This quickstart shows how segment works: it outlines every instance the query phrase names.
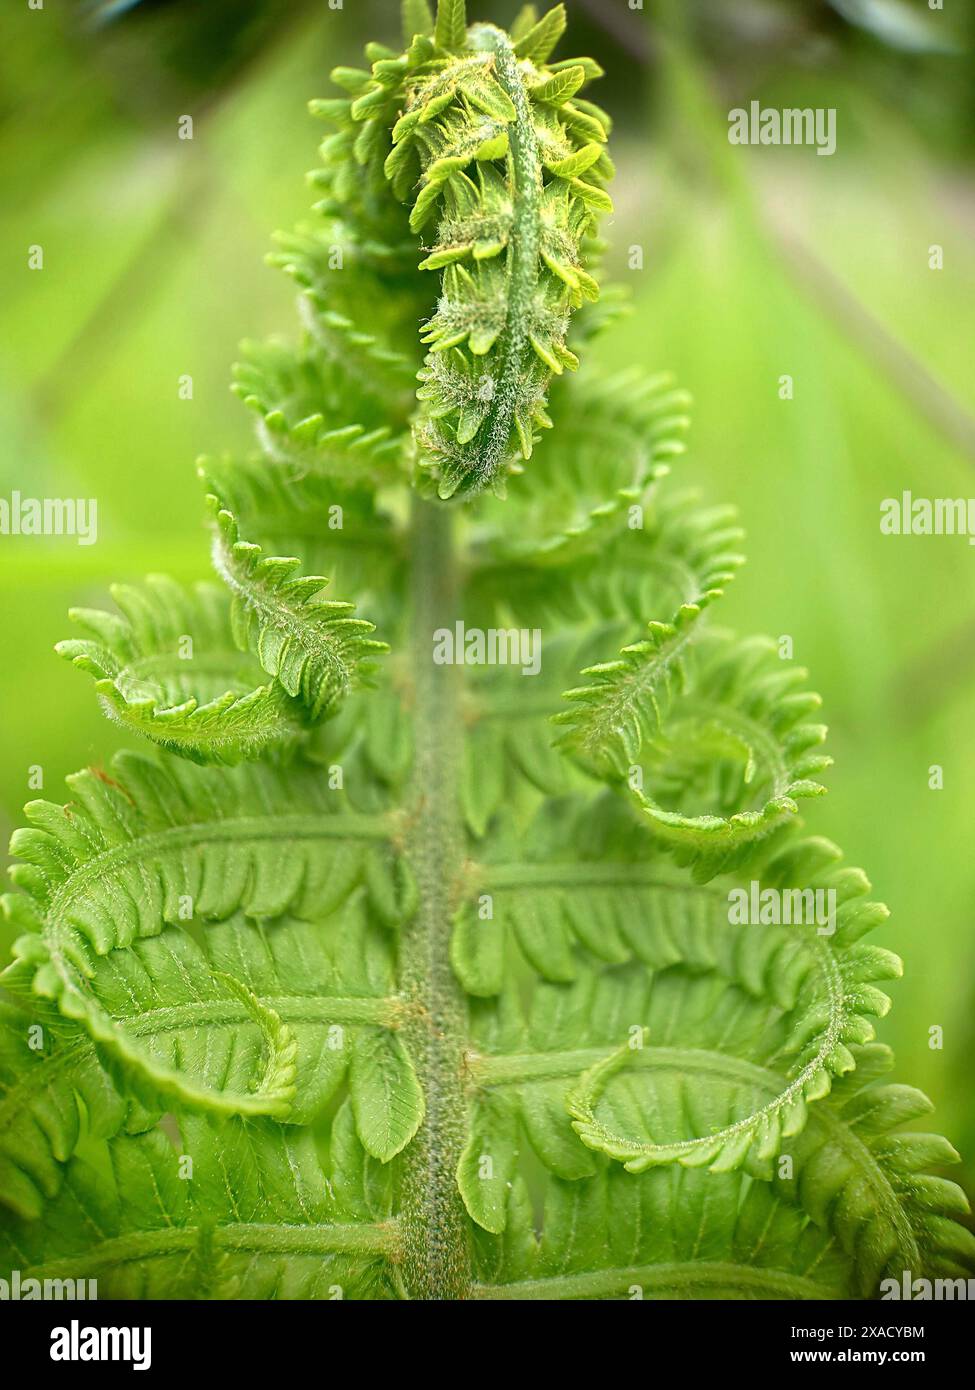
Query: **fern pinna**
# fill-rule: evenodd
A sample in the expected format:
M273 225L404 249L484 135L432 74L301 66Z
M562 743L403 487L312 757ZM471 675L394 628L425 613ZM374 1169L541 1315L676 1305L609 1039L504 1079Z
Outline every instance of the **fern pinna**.
M797 804L823 791L818 702L769 641L738 640L708 623L709 611L741 561L735 518L663 483L686 421L686 398L667 377L602 377L577 361L609 312L597 302L598 216L609 209L608 116L581 94L600 71L590 59L553 60L564 10L524 14L510 32L466 21L463 0L407 0L405 52L369 44L366 68L334 71L341 96L312 104L327 123L315 221L280 241L273 259L297 281L304 333L298 346L246 346L234 387L256 416L258 455L202 462L220 585L186 590L161 577L114 591L118 612L79 610L62 654L93 675L105 713L155 746L72 776L67 806L35 801L13 843L17 891L4 902L19 935L0 1013L0 1264L19 1271L96 1279L102 1297L487 1299L871 1297L885 1277L964 1275L974 1261L961 1190L927 1171L957 1157L941 1137L895 1130L931 1108L919 1091L883 1079L891 1058L872 1038L900 961L864 938L886 915L831 842L802 832ZM829 923L735 920L728 893L756 884L791 901L817 891L835 905ZM469 653L464 633L512 640L524 630L545 643L539 672ZM436 642L457 637L453 661L434 660Z

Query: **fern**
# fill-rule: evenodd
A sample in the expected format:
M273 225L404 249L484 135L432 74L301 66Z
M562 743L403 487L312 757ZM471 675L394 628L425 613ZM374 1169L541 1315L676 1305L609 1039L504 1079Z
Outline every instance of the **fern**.
M710 620L742 560L736 517L668 484L690 401L669 377L576 371L588 337L613 316L611 294L597 307L598 215L609 210L608 118L579 93L600 71L589 59L552 61L565 13L525 11L509 33L466 21L463 0L406 0L404 52L370 44L367 68L335 71L342 96L312 103L328 122L315 216L272 255L300 288L301 342L246 346L234 387L257 420L255 456L202 461L219 586L183 589L161 576L113 591L118 613L78 610L61 654L93 677L104 712L154 746L70 777L68 804L30 803L4 908L19 931L0 1009L0 1264L94 1278L115 1297L324 1298L619 1298L868 1298L886 1275L960 1276L975 1264L961 1189L931 1170L957 1158L940 1137L897 1130L931 1108L921 1093L883 1079L892 1058L873 1036L901 962L864 938L886 918L865 877L799 819L828 762L805 677L762 639L738 640ZM545 654L534 677L509 664L436 664L434 636L461 621L476 630L539 629ZM831 925L734 922L729 892L751 885L833 901Z

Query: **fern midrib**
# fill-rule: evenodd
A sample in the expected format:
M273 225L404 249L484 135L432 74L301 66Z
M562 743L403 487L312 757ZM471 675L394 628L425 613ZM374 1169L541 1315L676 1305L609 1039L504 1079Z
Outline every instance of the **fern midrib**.
M216 1250L278 1256L309 1256L345 1253L382 1256L395 1263L399 1255L400 1233L397 1221L393 1218L381 1224L363 1223L359 1224L219 1223L213 1226L169 1226L155 1230L142 1230L104 1239L88 1248L83 1255L24 1269L21 1277L42 1280L46 1278L97 1277L100 1271L155 1259L163 1259L198 1250L204 1237Z
M602 701L590 706L591 722L587 720L585 707L578 713L582 727L579 742L582 752L593 757L600 757L608 740L621 744L624 755L628 755L623 723L634 711L641 725L648 716L640 704L645 697L651 698L654 724L659 722L656 707L655 685L667 676L692 638L692 629L688 627L674 633L653 655L650 661L620 671L618 682L594 688L602 695L608 688L613 693L604 706ZM575 731L570 726L569 739Z
M415 756L411 803L414 814L405 849L417 884L417 912L402 934L400 989L406 1000L417 1008L404 1022L403 1038L414 1060L426 1104L422 1126L405 1152L401 1217L404 1236L403 1278L411 1299L467 1299L472 1286L468 1219L455 1177L467 1130L467 1099L462 1082L463 1057L468 1035L467 1001L451 969L448 952L455 885L464 861L465 840L458 796L461 728L460 667L433 664L433 632L452 625L455 615L456 577L451 550L451 510L414 497L411 532L412 551L411 588Z
M282 687L269 684L234 694L234 701L220 711L225 721L215 732L212 707L219 699L198 704L183 714L178 723L171 723L172 712L178 705L157 703L146 707L123 693L124 709L119 709L112 694L100 692L103 710L108 718L122 727L150 728L156 730L153 736L162 747L217 749L230 748L236 752L243 747L257 747L289 731L297 739L305 732L296 716L290 717L281 697L287 697ZM246 719L241 719L241 708L246 700L251 702L245 708ZM231 715L239 722L230 724Z
M728 1262L690 1261L608 1268L495 1285L477 1284L473 1296L479 1300L547 1301L599 1299L627 1293L632 1286L640 1286L644 1298L677 1295L684 1298L694 1297L694 1289L711 1298L726 1296L746 1290L754 1296L770 1300L781 1299L828 1300L840 1296L836 1289L789 1272Z
M84 894L94 882L131 863L142 863L186 847L228 841L238 844L262 841L284 841L326 839L380 841L392 839L393 833L392 821L382 816L352 814L336 815L323 813L318 816L301 813L270 813L262 816L235 817L216 822L203 820L143 835L94 855L69 874L52 894L45 907L45 917L51 922L63 916L75 898Z
M256 995L259 1004L274 1011L286 1023L314 1023L319 1024L344 1023L372 1025L393 1029L398 1026L397 1015L400 1005L398 1000L390 997L290 996ZM185 1004L142 1010L132 1018L123 1018L125 1030L133 1036L157 1036L163 1033L204 1026L219 1026L254 1023L254 1014L241 1002L229 999L193 1001Z
M249 657L235 647L227 646L217 649L212 646L206 654L187 660L172 651L146 652L125 662L111 679L115 681L151 682L158 687L163 679L170 679L175 682L184 681L202 675L212 676L232 684L233 677L227 673L229 668L239 671L249 663Z
M474 1082L490 1086L528 1083L536 1080L574 1076L600 1062L607 1061L619 1051L618 1047L607 1044L601 1047L491 1055L468 1052L467 1063ZM743 1059L712 1050L667 1046L656 1047L646 1046L633 1052L627 1061L627 1070L671 1070L683 1075L698 1073L746 1084L777 1099L782 1095L782 1075ZM700 1144L700 1137L685 1141L665 1141L652 1147L675 1148ZM745 1120L715 1133L727 1133L745 1123Z
M803 1098L805 1085L822 1072L827 1058L839 1041L842 999L837 1007L831 995L832 1016L816 1054L783 1090L780 1085L782 1077L738 1058L727 1057L722 1054L696 1049L644 1049L627 1059L630 1066L639 1066L648 1053L647 1063L671 1067L683 1072L697 1070L719 1076L742 1080L771 1093L772 1097L766 1104L728 1125L688 1140L653 1142L634 1140L608 1129L596 1118L594 1101L590 1093L586 1098L592 1128L598 1131L603 1139L634 1155L662 1152L688 1153L717 1141L728 1143L749 1130L763 1117L776 1115L794 1100Z
M351 448L336 447L334 442L317 442L310 440L299 445L293 442L289 448L280 448L277 443L279 436L267 426L264 420L259 420L257 429L258 439L265 457L282 469L295 466L295 455L299 448L309 456L315 476L325 476L337 481L356 483L361 480L363 461L370 462L375 460L375 454L368 444L358 450L359 457L352 456L355 444L361 443L361 437L354 441ZM373 439L372 444L386 443L389 447L387 451L391 454L395 447L402 447L402 438L389 431L384 439Z
M326 610L317 610L314 601L304 600L299 604L302 614L298 615L290 604L277 597L262 580L254 581L250 575L247 581L237 578L232 558L232 547L227 547L218 533L213 544L213 565L232 593L244 604L248 612L255 612L278 624L308 658L320 661L329 673L331 691L346 694L354 687L355 662L349 659L349 651L355 640L330 631L330 621L320 624L314 620L325 615ZM328 581L323 579L322 590L327 587ZM283 652L278 664L283 665Z

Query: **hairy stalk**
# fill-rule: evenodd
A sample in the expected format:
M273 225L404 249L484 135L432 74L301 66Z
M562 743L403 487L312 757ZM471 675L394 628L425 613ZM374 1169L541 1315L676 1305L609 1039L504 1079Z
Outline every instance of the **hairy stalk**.
M425 1096L425 1119L405 1155L403 1210L405 1258L403 1275L412 1298L448 1299L469 1297L471 1276L467 1234L469 1227L455 1177L468 1123L461 1074L467 1029L466 1000L450 967L448 955L454 877L463 860L463 833L456 792L460 736L458 666L433 664L432 635L437 628L451 625L455 619L456 585L451 548L451 513L438 505L415 499L412 526L412 641L415 721L414 820L407 851L418 886L418 909L404 933L401 963L403 993L420 1008L403 1029Z

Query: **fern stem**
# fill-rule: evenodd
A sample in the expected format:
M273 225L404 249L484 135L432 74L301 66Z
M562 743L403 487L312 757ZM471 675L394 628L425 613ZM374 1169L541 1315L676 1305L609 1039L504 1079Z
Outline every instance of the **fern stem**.
M408 1018L401 1034L412 1055L427 1100L424 1121L405 1155L403 1199L404 1281L412 1299L456 1299L470 1296L471 1280L467 1219L455 1177L467 1127L467 1106L461 1079L467 1024L466 1001L449 965L448 948L455 893L454 878L464 860L464 836L457 796L460 737L460 667L433 664L433 632L454 622L457 591L452 549L450 509L415 498L412 525L412 649L415 709L414 818L406 849L418 887L418 910L403 934L401 980L404 997L417 1006L415 1017Z

